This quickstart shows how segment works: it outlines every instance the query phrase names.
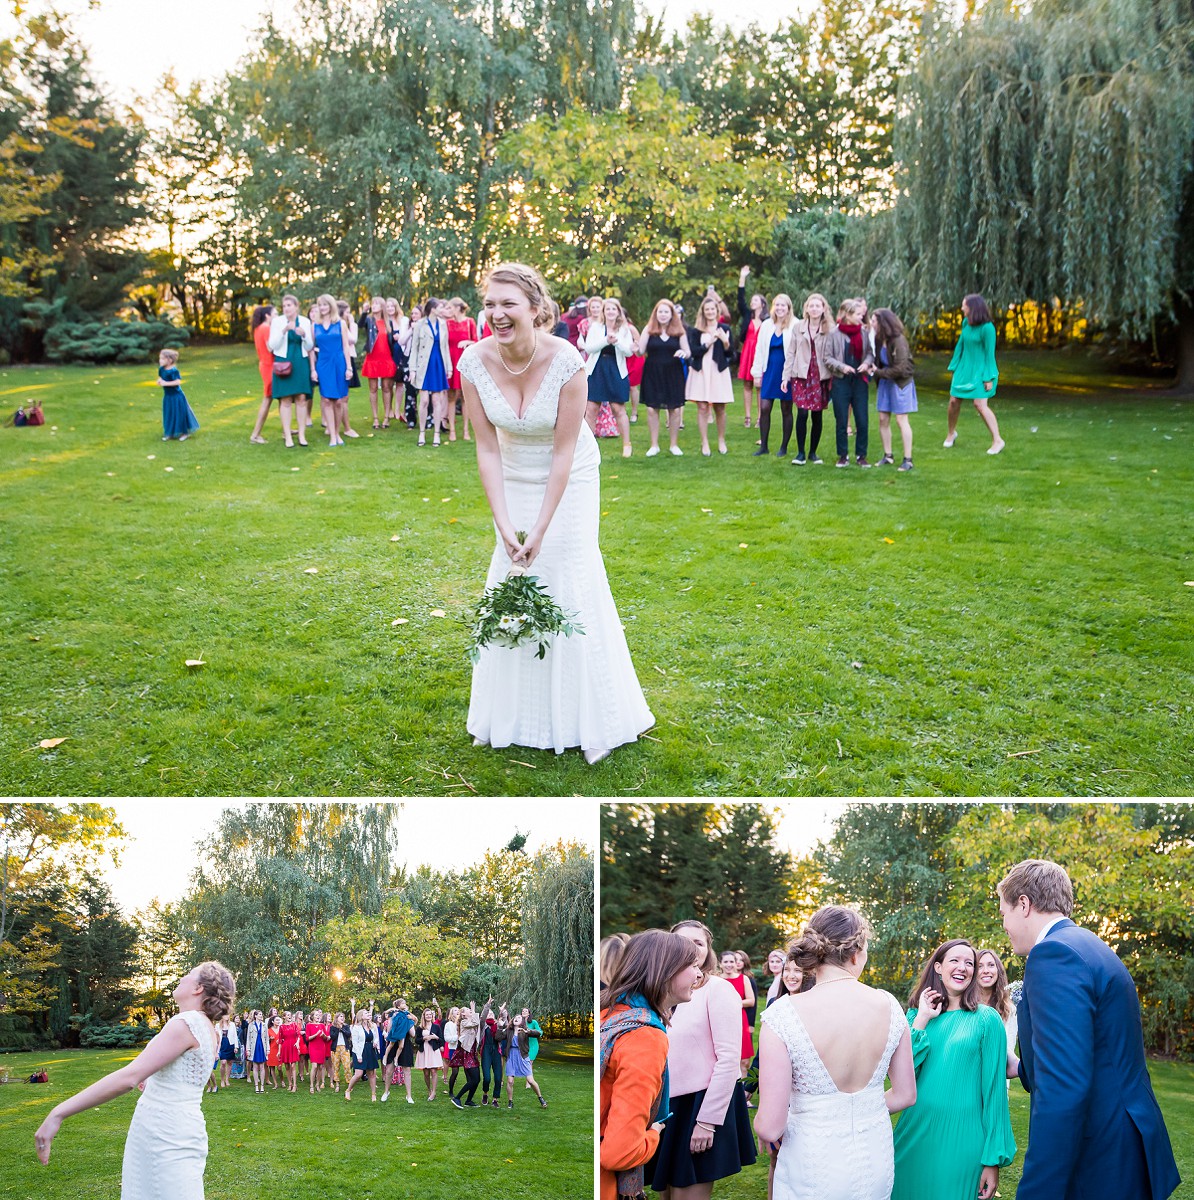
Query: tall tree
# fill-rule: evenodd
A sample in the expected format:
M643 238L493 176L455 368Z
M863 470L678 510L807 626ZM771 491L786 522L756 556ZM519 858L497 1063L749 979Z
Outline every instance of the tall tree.
M790 932L802 914L807 897L807 875L796 871L790 855L776 846L775 812L759 804L714 805L675 803L671 804L609 806L602 809L602 871L601 926L603 934L669 926L680 920L697 917L709 925L719 945L743 949L754 955L763 954Z
M1194 255L1185 232L1194 226L1194 12L1187 0L1043 0L1033 5L989 4L972 20L958 24L944 3L928 10L917 69L906 81L896 136L900 194L894 230L885 238L876 276L910 315L930 317L956 305L962 293L981 290L1001 310L1030 300L1042 311L1069 310L1101 326L1137 339L1150 336L1155 322L1177 325L1180 387L1194 390Z
M945 804L852 804L836 823L832 836L816 855L828 883L827 899L857 906L875 929L867 975L876 986L889 987L901 995L914 978L928 953L942 938L946 902L951 890L952 855L947 840L963 811L962 806Z

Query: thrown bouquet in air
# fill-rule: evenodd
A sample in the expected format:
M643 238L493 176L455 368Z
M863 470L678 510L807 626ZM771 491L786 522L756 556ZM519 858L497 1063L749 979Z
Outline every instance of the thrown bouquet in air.
M576 613L567 613L556 603L536 576L528 574L526 567L516 563L503 581L488 589L466 617L471 629L471 643L467 656L475 665L483 647L490 644L512 647L535 644L537 657L543 660L553 635L585 634L583 627L575 622ZM517 535L520 543L525 541L526 534L520 531Z

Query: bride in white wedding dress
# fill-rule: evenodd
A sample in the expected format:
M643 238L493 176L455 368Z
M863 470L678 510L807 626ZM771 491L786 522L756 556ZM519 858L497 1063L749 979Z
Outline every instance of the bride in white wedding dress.
M172 992L180 1012L168 1021L137 1058L55 1107L35 1134L35 1148L42 1165L48 1164L53 1141L66 1118L121 1096L143 1085L128 1132L123 1161L121 1200L204 1200L203 1176L209 1144L200 1104L220 1043L213 1023L232 1011L236 986L231 973L218 962L206 962L193 969Z
M774 1178L773 1200L889 1200L894 1180L891 1115L915 1103L916 1086L908 1024L900 1004L890 994L867 987L858 981L866 962L869 927L860 915L845 907L831 905L816 912L788 954L816 984L810 990L779 999L764 1012L760 1048L759 1108L754 1127L761 1141L779 1146ZM893 1087L885 1092L884 1080L889 1075Z
M489 273L484 285L485 316L493 335L465 349L458 366L474 432L480 475L498 535L485 586L497 585L514 566L528 567L562 609L576 614L584 633L555 637L544 659L537 658L534 646L483 648L473 673L467 728L477 743L500 747L514 744L562 752L578 746L592 764L622 744L632 742L655 723L635 674L599 547L599 453L594 435L584 420L588 383L579 353L566 341L553 337L544 327L553 314L546 286L538 272L520 264L503 264Z

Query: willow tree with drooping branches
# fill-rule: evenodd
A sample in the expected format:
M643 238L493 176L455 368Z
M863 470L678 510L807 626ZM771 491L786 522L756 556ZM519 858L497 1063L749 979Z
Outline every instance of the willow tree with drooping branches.
M1194 256L1187 239L1194 222L1194 9L1189 0L1042 0L1027 10L1000 1L959 26L941 6L928 11L917 66L904 82L895 139L899 176L898 200L877 260L871 260L872 280L915 318L933 319L970 291L980 290L1001 310L1030 301L1045 310L1079 315L1102 328L1139 340L1177 329L1180 387L1194 391Z

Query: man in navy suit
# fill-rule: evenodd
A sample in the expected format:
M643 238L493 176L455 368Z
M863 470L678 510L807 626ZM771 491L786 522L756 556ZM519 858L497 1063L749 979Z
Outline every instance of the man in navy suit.
M1120 1197L1124 1200L1166 1200L1180 1183L1167 1131L1147 1073L1137 991L1130 975L1113 950L1091 932L1074 925L1072 884L1062 866L1043 860L1027 860L1016 865L999 884L1000 913L1014 953L1027 956L1023 990L1017 1014L1021 1060L1009 1059L1009 1074L1019 1078L1031 1096L1029 1142L1016 1200L1090 1200L1095 1197Z

